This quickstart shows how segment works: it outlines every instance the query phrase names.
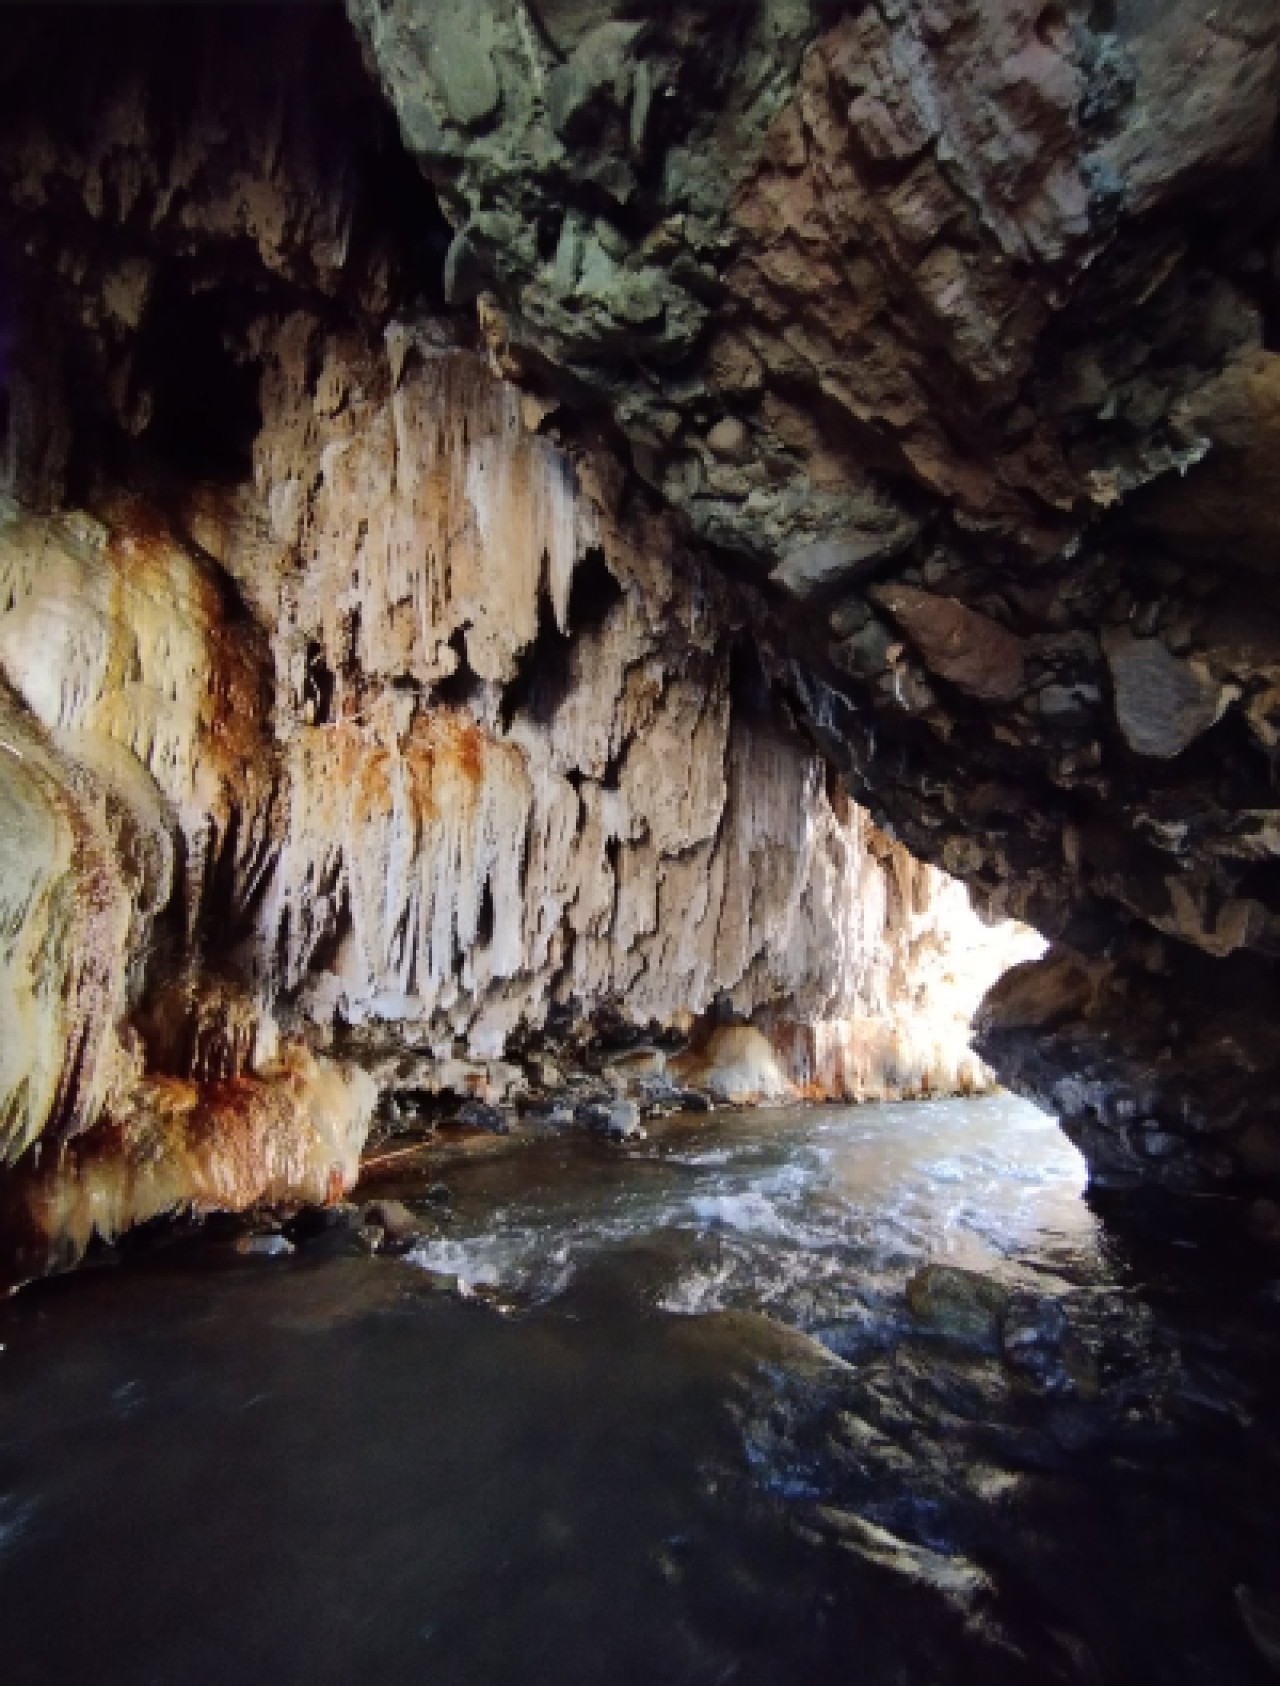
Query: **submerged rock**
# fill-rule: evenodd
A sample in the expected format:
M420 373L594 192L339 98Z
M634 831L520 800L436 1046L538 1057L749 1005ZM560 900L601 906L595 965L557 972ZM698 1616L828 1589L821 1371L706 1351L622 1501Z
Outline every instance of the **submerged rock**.
M406 1242L421 1232L423 1223L410 1208L400 1200L383 1198L369 1203L363 1209L364 1224L381 1228L390 1242L397 1243Z
M967 1611L994 1592L994 1583L983 1569L962 1557L945 1554L901 1538L858 1514L826 1506L818 1508L817 1521L836 1536L842 1546L877 1566L928 1588L962 1611Z
M914 1319L928 1330L963 1345L971 1345L987 1351L996 1351L1000 1345L1001 1320L1009 1301L1008 1291L990 1279L972 1271L950 1266L931 1264L922 1267L909 1279L906 1290L908 1307Z

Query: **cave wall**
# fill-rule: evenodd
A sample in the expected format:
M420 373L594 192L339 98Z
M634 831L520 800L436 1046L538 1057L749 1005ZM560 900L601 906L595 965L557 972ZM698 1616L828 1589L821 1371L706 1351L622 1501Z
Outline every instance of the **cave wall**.
M695 1036L694 1059L747 1020L765 1037L769 1093L860 1099L981 1087L990 1076L967 1046L972 1007L1023 940L980 922L965 891L878 830L824 759L771 675L758 592L732 576L630 468L607 421L502 379L505 363L443 295L447 230L332 9L265 13L270 52L246 58L243 13L200 9L151 30L129 15L69 37L65 17L31 15L0 140L7 326L5 469L0 511L0 823L3 827L0 1099L0 1157L15 1167L0 1202L30 1261L173 1208L334 1197L349 1185L378 1098L445 1090L510 1100L525 1080L513 1053L597 1017Z
M414 1031L414 1058L493 1063L537 1014L607 1004L655 1021L710 1010L767 1025L801 1086L883 1078L895 1037L815 1028L889 1022L907 998L903 952L952 991L957 971L905 913L899 848L966 881L986 917L1027 920L1055 946L999 982L982 1013L980 1047L1002 1076L1056 1109L1103 1179L1202 1189L1277 1173L1277 708L1280 674L1274 479L1280 267L1280 18L1270 0L1068 2L572 0L353 0L238 19L233 7L69 23L54 8L15 27L0 134L10 602L15 830L26 862L6 891L14 1011L42 1024L15 1069L5 1128L26 1141L41 1114L72 1134L148 1068L229 1081L309 1039L318 1058L395 1067ZM132 576L159 626L167 590L197 605L147 650L99 629ZM33 682L29 652L52 624L69 629L56 687ZM200 678L180 678L196 630L219 651ZM39 549L78 603L69 620L49 599ZM162 764L131 790L118 751L148 764L152 733ZM183 703L147 716L142 669ZM896 1043L917 1089L934 1055Z
M1274 397L1277 387L1280 17L1270 0L1150 3L764 0L739 7L489 0L479 7L351 0L348 8L402 128L455 227L444 276L452 297L474 299L494 350L524 383L607 411L628 440L633 466L783 624L770 674L862 801L921 857L962 876L988 908L1029 920L1057 945L1041 971L1011 977L989 1002L980 1044L1003 1076L1058 1110L1102 1177L1196 1188L1259 1175L1276 1130L1274 758L1280 606L1275 584Z

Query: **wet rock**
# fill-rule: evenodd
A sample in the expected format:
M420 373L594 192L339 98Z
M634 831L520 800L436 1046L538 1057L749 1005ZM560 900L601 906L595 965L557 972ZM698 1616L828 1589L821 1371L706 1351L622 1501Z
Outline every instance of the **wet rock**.
M359 1207L350 1202L338 1202L327 1206L304 1206L284 1225L285 1233L297 1244L304 1245L320 1236L357 1229L365 1221Z
M590 1129L616 1140L640 1139L644 1135L639 1108L635 1101L626 1097L618 1097L608 1101L588 1102L578 1106L577 1118Z
M382 1199L368 1203L363 1209L364 1224L380 1227L390 1242L401 1243L418 1234L422 1228L421 1220L407 1205L396 1199Z
M1052 1296L1035 1296L1020 1292L1011 1296L1000 1317L1000 1346L1003 1359L1020 1378L1043 1394L1069 1394L1092 1400L1099 1394L1100 1378L1096 1357L1071 1326L1069 1311L1060 1298Z
M498 1107L478 1099L470 1099L457 1110L454 1120L457 1124L495 1134L509 1134L511 1126L508 1114Z
M421 1279L432 1292L468 1299L473 1296L470 1286L463 1277L455 1273L439 1271L429 1267L420 1266Z
M1034 1351L1059 1346L1068 1328L1066 1314L1059 1300L1047 1296L1037 1297L1019 1295L1013 1297L1004 1308L1001 1321L1001 1346L1007 1361L1022 1365Z
M961 1556L945 1554L904 1539L857 1514L824 1505L817 1510L818 1523L837 1537L841 1545L877 1566L934 1591L959 1610L968 1611L994 1592L994 1584L984 1570Z
M688 1112L706 1112L714 1109L711 1097L702 1090L690 1088L681 1088L674 1091L678 1108Z
M641 1124L639 1108L635 1101L628 1098L620 1098L610 1106L607 1128L607 1134L614 1139L624 1140L641 1139L645 1135Z
M973 1346L986 1351L995 1351L999 1348L1001 1320L1009 1298L1007 1289L975 1272L946 1265L925 1265L911 1277L907 1285L907 1303L913 1318L925 1328L959 1344Z
M312 1235L299 1243L307 1260L314 1261L333 1258L369 1258L381 1249L386 1234L381 1226L360 1221L356 1224L332 1228Z
M236 1251L244 1256L267 1258L287 1257L293 1254L295 1250L294 1246L283 1234L272 1233L268 1234L253 1234L241 1236L236 1243Z
M1234 1591L1235 1604L1241 1619L1258 1653L1274 1672L1280 1673L1280 1599L1266 1596L1245 1584L1239 1584Z
M530 1102L525 1106L523 1116L531 1122L544 1128L563 1129L573 1127L577 1121L577 1111L574 1103L567 1099Z

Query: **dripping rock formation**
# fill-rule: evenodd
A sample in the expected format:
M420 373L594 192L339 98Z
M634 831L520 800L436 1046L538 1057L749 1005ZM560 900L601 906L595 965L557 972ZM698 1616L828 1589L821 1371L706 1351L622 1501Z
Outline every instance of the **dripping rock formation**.
M1271 2L855 0L349 0L346 7L17 10L0 79L0 1160L0 1225L32 1259L174 1207L333 1198L353 1181L369 1124L436 1096L552 1105L556 1067L610 1042L612 1083L655 1094L878 1096L965 1088L989 1080L966 1043L977 1000L982 1059L1059 1114L1101 1181L1212 1188L1279 1178L1280 824L1272 772L1280 725L1275 437L1280 430L1280 18Z
M973 1007L1030 934L984 925L963 888L878 830L829 766L769 670L771 609L633 475L607 420L569 412L502 379L467 313L449 309L441 288L447 242L431 190L416 178L338 14L281 10L264 82L245 75L242 13L123 20L123 38L66 42L55 13L33 24L0 151L8 247L7 489L0 513L0 696L4 1045L0 1066L0 1209L20 1274L173 1208L334 1199L352 1185L375 1110L392 1123L443 1093L501 1123L495 1103L547 1101L547 1065L602 1035L623 1049L601 1075L651 1103L679 1099L684 1084L721 1099L866 1098L972 1089L991 1080L967 1044Z

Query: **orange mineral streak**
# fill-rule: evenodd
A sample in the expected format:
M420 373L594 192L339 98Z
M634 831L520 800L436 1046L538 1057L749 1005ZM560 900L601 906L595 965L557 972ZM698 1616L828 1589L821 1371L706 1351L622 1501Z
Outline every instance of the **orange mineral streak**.
M354 1184L377 1091L366 1074L293 1048L263 1077L204 1083L154 1075L140 1082L124 1105L60 1155L47 1157L41 1166L21 1170L5 1187L6 1233L11 1238L7 1270L19 1278L77 1262L95 1234L108 1241L133 1225L180 1208L242 1210L259 1203L332 1202Z
M300 315L262 327L262 417L251 484L176 494L169 518L131 496L46 518L0 507L0 1019L17 1033L0 1041L0 1158L17 1161L44 1132L40 1167L23 1157L21 1223L39 1256L76 1256L90 1238L177 1206L330 1197L349 1182L374 1092L368 1081L296 1051L280 1057L277 1011L317 1048L341 1025L385 1086L503 1096L520 1074L504 1059L514 1031L537 1031L553 1007L619 1003L634 1021L687 1025L713 1008L733 1015L706 1072L729 1093L869 1096L968 1085L967 1017L983 988L963 957L992 947L962 892L878 833L782 717L736 706L729 643L748 612L731 583L688 550L678 522L621 497L621 471L583 447L574 456L534 430L546 416L429 324L393 323L374 341Z

